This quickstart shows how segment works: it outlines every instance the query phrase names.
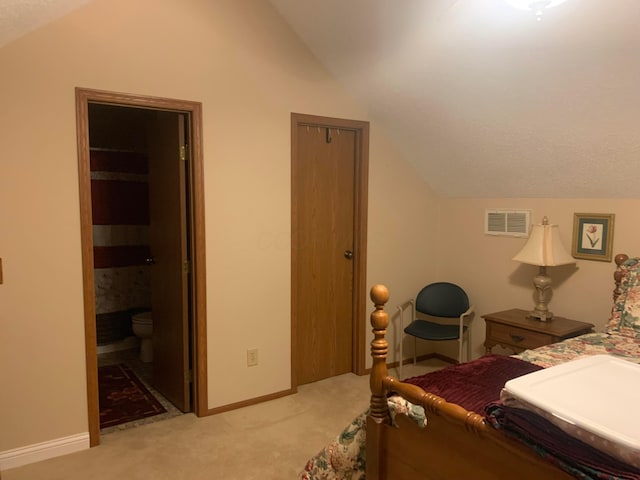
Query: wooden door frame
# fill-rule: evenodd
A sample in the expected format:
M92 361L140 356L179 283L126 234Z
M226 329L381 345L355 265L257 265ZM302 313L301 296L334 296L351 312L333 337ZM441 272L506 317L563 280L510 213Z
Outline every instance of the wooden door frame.
M189 217L192 286L188 300L192 308L192 345L191 360L193 364L193 409L197 416L208 415L207 360L206 301L204 188L202 138L202 104L197 102L95 90L75 87L80 213L85 339L85 349L90 447L98 445L100 440L97 359L97 348L94 265L93 258L93 227L91 205L91 186L89 148L89 104L94 103L157 110L164 110L186 113L189 119L190 158L188 176L191 207Z
M296 389L298 385L297 364L297 332L298 328L297 309L298 287L296 279L298 272L298 260L293 249L298 225L298 210L294 200L296 196L297 150L298 146L297 128L304 125L323 128L337 128L354 131L356 138L356 150L354 184L354 257L352 315L353 323L353 338L352 349L353 353L352 372L358 375L364 375L366 371L365 363L366 289L367 234L368 192L369 136L369 122L295 113L291 113L291 240L292 244L291 269L291 360L292 389Z

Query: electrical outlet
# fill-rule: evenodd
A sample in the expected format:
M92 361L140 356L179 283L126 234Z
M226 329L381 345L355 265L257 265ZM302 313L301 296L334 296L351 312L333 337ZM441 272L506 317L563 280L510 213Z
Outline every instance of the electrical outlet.
M258 349L251 349L247 350L247 366L257 366L258 364Z

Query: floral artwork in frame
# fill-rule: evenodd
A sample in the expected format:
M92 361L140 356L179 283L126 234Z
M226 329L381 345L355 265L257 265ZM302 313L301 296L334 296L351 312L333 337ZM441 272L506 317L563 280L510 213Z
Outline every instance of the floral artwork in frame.
M598 214L574 213L574 219L572 253L573 258L581 259L603 261L609 262L612 258L613 236L615 214Z

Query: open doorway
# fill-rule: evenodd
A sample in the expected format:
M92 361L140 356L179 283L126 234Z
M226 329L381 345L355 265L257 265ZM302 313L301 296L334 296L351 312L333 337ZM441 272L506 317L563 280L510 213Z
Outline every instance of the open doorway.
M77 89L76 93L86 346L90 444L99 444L100 426L100 409L98 377L98 344L116 346L112 351L118 351L117 344L122 342L136 349L138 364L149 364L147 382L178 410L203 415L207 411L204 232L201 126L201 107L198 103Z

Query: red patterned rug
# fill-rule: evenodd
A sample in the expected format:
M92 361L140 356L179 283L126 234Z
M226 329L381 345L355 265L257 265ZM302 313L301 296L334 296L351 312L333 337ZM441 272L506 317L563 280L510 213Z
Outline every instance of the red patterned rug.
M100 429L152 416L166 412L165 408L157 400L147 389L126 364L119 364L99 367L98 372L100 420Z

